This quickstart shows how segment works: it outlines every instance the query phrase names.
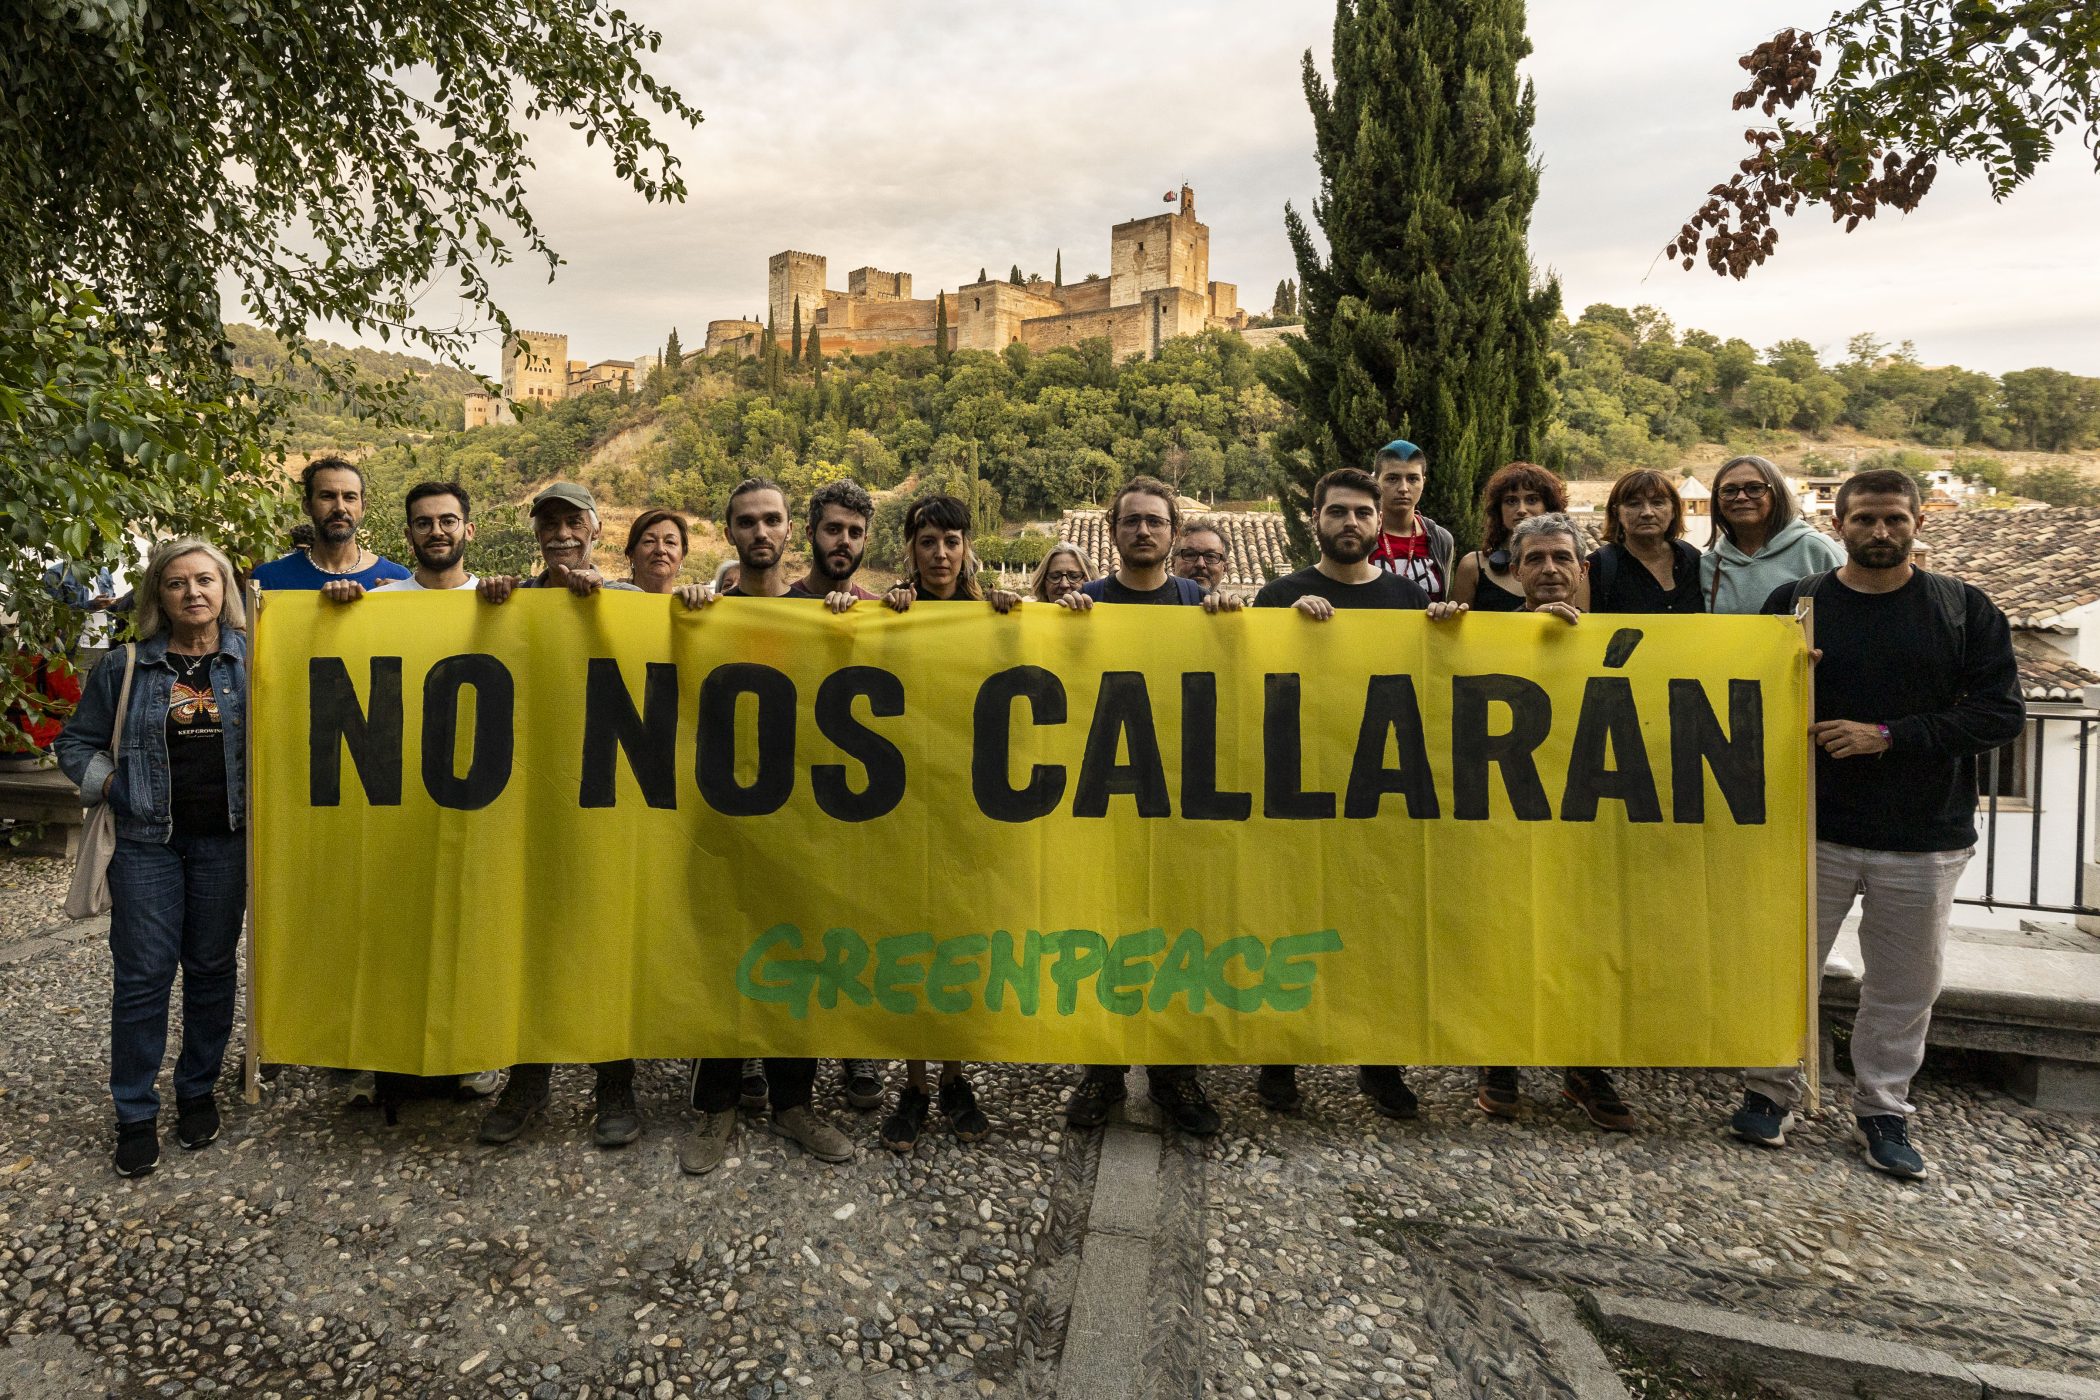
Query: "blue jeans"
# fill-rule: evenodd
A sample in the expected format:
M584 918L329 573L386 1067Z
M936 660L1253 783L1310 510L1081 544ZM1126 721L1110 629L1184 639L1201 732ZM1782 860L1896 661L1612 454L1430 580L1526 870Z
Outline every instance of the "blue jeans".
M113 965L110 1084L119 1123L154 1119L161 1104L154 1085L165 1055L170 996L179 966L183 976L183 1043L173 1082L178 1099L207 1096L218 1078L230 1034L238 989L237 954L246 898L244 837L236 835L174 836L166 845L118 838L108 872L112 901L110 936Z

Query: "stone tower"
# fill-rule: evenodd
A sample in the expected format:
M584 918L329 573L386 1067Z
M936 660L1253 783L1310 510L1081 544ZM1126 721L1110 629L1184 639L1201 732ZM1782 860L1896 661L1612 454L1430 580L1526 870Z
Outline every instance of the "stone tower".
M1111 235L1111 306L1125 306L1137 303L1145 293L1164 288L1177 288L1209 300L1209 229L1196 219L1194 190L1183 184L1177 210L1115 225Z
M769 310L776 336L787 338L794 319L794 308L799 302L804 333L817 324L817 314L825 303L826 257L791 250L774 254L768 262Z
M514 331L511 341L506 345L502 361L502 387L504 400L511 403L528 402L544 404L566 398L568 379L567 334L520 330Z

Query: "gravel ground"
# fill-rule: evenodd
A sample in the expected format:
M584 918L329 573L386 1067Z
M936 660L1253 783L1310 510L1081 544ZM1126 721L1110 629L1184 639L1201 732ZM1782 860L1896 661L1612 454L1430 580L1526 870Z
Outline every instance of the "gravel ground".
M59 857L0 854L0 946L32 936L65 921L61 906L71 879L72 862Z
M159 1173L129 1184L108 1172L105 943L87 936L0 966L0 1396L175 1395L651 1396L989 1397L1051 1394L1056 1369L1030 1339L1071 1260L1039 1268L1039 1245L1072 1210L1058 1105L1070 1072L1048 1067L978 1067L993 1138L964 1148L933 1127L915 1156L900 1160L876 1145L877 1114L846 1111L828 1070L819 1102L863 1149L839 1168L816 1162L748 1117L729 1164L710 1178L682 1178L674 1163L684 1083L676 1065L646 1064L637 1085L650 1123L641 1143L611 1154L588 1145L588 1070L559 1072L553 1117L506 1150L474 1145L478 1105L412 1103L390 1128L374 1110L349 1110L323 1072L288 1068L253 1109L230 1100L222 1139L194 1155L167 1141ZM2100 1122L2026 1110L1953 1062L1934 1062L1916 1089L1931 1179L1907 1186L1868 1171L1849 1144L1840 1110L1799 1129L1785 1152L1757 1152L1725 1137L1735 1081L1722 1073L1641 1071L1620 1076L1643 1130L1627 1137L1597 1133L1560 1099L1555 1075L1526 1072L1527 1120L1494 1122L1472 1110L1470 1071L1416 1071L1423 1116L1397 1123L1372 1114L1346 1069L1305 1070L1306 1109L1286 1117L1262 1109L1245 1068L1210 1071L1226 1132L1176 1149L1194 1185L1155 1266L1155 1296L1199 1298L1198 1353L1175 1392L1234 1398L1561 1394L1515 1299L1523 1287L1597 1287L1710 1302L1817 1325L1908 1336L1968 1358L2100 1374ZM0 938L55 925L63 862L0 859Z

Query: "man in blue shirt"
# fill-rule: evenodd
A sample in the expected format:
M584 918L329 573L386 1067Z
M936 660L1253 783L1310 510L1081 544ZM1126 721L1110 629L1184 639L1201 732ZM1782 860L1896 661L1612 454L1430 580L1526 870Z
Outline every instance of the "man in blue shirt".
M252 576L262 589L317 590L338 579L353 581L368 590L390 581L409 577L409 569L365 549L357 538L365 513L364 481L359 467L341 457L325 456L310 461L302 473L303 506L314 527L315 541L310 551L297 551L258 566Z

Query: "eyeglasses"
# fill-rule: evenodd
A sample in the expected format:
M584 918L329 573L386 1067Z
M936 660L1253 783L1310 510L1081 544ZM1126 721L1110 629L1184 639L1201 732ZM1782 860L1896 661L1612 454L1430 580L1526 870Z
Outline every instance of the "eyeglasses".
M1156 533L1170 530L1172 526L1171 520L1164 516L1128 514L1119 516L1116 521L1116 527L1120 529L1125 526L1146 529Z
M410 530L418 532L428 532L434 529L443 530L449 533L458 530L465 522L461 516L447 514L433 518L419 518L410 522Z
M1200 561L1212 565L1223 565L1227 560L1225 553L1184 548L1176 551L1176 558L1184 562Z
M1086 577L1083 573L1076 571L1052 571L1046 575L1046 581L1078 584L1086 582Z
M1762 482L1724 485L1717 493L1722 499L1761 499L1770 494L1769 484Z

